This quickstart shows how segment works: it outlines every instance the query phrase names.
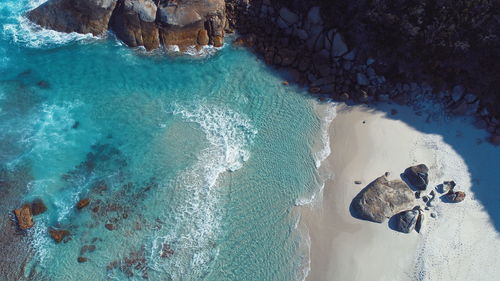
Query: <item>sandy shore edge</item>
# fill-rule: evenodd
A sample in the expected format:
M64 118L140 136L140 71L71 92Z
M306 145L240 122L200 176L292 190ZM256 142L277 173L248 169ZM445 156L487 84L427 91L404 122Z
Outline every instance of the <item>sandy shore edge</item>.
M310 204L300 206L301 217L300 226L307 235L310 242L310 269L306 279L311 281L332 280L464 280L480 273L482 279L475 280L493 280L499 269L479 270L466 273L466 269L454 271L449 269L455 262L462 266L472 259L449 251L450 243L436 244L433 239L449 234L454 237L453 231L462 231L466 245L484 245L483 250L480 254L479 263L485 262L497 268L500 263L500 240L492 224L483 227L489 219L487 214L475 199L472 191L466 187L471 184L466 165L460 165L460 157L441 142L439 136L426 134L399 120L397 115L402 115L404 119L425 122L424 117L418 116L409 108L390 105L386 105L385 110L378 110L368 106L355 106L337 105L335 117L329 128L330 146L331 153L323 162L319 169L321 174L334 173L333 177L326 177L326 181L318 200ZM426 212L426 219L423 234L413 233L408 234L400 233L390 229L387 221L381 224L358 220L352 217L349 210L349 205L358 192L370 182L385 172L390 172L389 179L398 179L406 167L425 162L432 170L430 174L433 180L427 192L442 180L452 177L464 185L460 188L469 194L468 202L451 206L439 202L436 207ZM447 223L436 225L437 219L459 220L461 225L477 226L482 224L484 231L480 233L472 233L469 228L458 230ZM452 161L458 169L449 172L438 155L448 152L447 162ZM452 259L440 269L431 268L433 264L447 258ZM485 154L492 153L500 156L499 150L488 146L483 149ZM395 117L386 115L394 107L398 112ZM464 214L465 209L474 210L470 215ZM433 211L439 218L434 219L429 216ZM474 138L470 137L463 140L474 143ZM492 165L500 165L500 160L496 159ZM443 271L453 273L443 277ZM362 181L362 185L355 185L356 180ZM419 205L424 206L423 201L418 201ZM493 246L486 249L488 244Z

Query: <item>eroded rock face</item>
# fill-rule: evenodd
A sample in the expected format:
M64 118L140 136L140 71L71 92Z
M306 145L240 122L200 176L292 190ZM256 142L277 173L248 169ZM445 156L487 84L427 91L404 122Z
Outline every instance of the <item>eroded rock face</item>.
M381 176L372 182L359 193L352 201L352 206L360 218L375 222L382 223L387 218L391 217L395 214L405 210L411 209L414 204L414 194L407 184L400 180L388 181L385 176Z
M94 35L98 35L104 33L108 28L109 20L118 0L51 0L41 5L28 13L27 16L31 21L45 28L52 29L57 31L70 33L71 32L84 33L82 34L90 33Z
M126 0L122 1L119 1L111 18L109 26L121 40L130 47L144 46L148 50L157 49L160 45L158 25L155 23L157 11L157 7L152 0Z
M109 27L125 44L132 47L143 46L148 50L156 49L162 44L167 46L176 45L184 49L188 46L206 45L210 44L219 47L223 45L224 32L226 25L226 9L224 0L85 0L50 0L28 13L28 18L40 26L62 32L91 33L95 35L103 34Z

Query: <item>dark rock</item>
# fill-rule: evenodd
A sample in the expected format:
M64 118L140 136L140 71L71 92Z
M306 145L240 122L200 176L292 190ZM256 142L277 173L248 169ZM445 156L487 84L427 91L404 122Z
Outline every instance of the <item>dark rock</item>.
M14 210L14 213L16 217L18 224L18 226L22 229L27 229L32 228L34 224L32 216L31 206L28 204L26 204L19 208Z
M38 82L37 81L37 86L42 89L46 89L50 88L50 86L48 82L49 81L42 80Z
M349 94L344 92L345 93L343 93L339 96L339 100L341 101L345 101L349 100L350 96L349 98Z
M421 164L407 168L404 172L404 176L411 186L419 190L424 190L427 188L428 182L428 169L426 165L424 164Z
M353 200L351 205L360 218L381 223L386 219L403 210L410 208L414 203L414 195L410 188L401 180L388 181L385 176L381 176L372 182L359 193Z
M75 121L75 122L72 126L71 128L73 129L77 129L79 127L80 123L79 121Z
M108 224L110 223L106 224L105 223L105 228L111 231L115 229L114 225L112 224Z
M46 205L44 203L41 199L37 198L39 199L35 199L31 204L31 209L32 215L36 216L37 215L44 213L47 209Z
M422 197L422 200L426 203L427 203L429 199L430 198L426 195Z
M78 263L83 263L88 261L88 259L84 257L78 257L77 259Z
M429 215L433 218L436 218L438 216L434 213L432 213Z
M488 139L491 144L498 146L500 145L500 135L493 135Z
M163 243L162 246L162 248L160 256L162 258L168 258L172 255L174 254L174 250L170 248L170 245L166 243Z
M415 228L416 232L420 233L423 223L424 219L424 215L423 212L420 211L416 222Z
M62 230L51 228L50 227L48 231L53 240L57 243L59 243L64 240L67 241L65 238L69 237L70 233L68 230Z
M415 227L416 226L419 215L419 211L417 210L407 210L397 214L397 220L396 229L401 232L406 233L410 233Z
M362 184L362 182L357 180L358 181L354 181L355 184Z
M454 203L456 203L460 202L464 200L466 195L464 192L460 191L455 191L451 190L446 194L446 198L450 201Z
M79 211L80 210L84 208L90 204L90 199L88 198L83 198L85 199L81 199L76 205L76 207Z
M336 33L333 40L331 52L332 56L335 57L341 56L347 53L348 51L347 45L346 45L342 36L340 33Z
M444 181L440 189L440 193L446 193L453 190L455 188L456 184L454 181Z
M398 112L396 109L391 109L391 115L396 115Z
M416 199L420 199L421 195L421 193L422 192L419 191L415 192L415 197Z

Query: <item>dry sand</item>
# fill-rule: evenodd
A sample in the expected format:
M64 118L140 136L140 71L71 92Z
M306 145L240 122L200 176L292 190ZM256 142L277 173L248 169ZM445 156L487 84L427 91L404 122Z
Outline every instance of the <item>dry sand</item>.
M353 106L338 105L336 116L329 128L331 153L319 168L322 173L334 172L333 178L327 181L318 201L301 207L301 223L308 231L310 238L310 271L306 280L312 281L331 280L454 280L495 280L500 267L500 239L489 217L470 189L471 179L467 166L458 153L443 141L440 135L423 133L408 124L427 127L425 117L417 116L410 108L396 107L399 112L394 116L385 116L394 106L388 105L380 111L364 106ZM365 185L386 172L390 172L389 179L398 179L406 167L423 162L429 166L431 179L427 193L444 180L452 178L458 183L459 189L467 192L466 201L456 204L444 203L437 197L430 211L427 210L422 234L415 233L405 234L389 229L387 221L381 224L356 219L351 216L349 209L352 200ZM464 140L478 146L483 152L478 154L491 155L489 165L500 168L500 149L478 141L468 135ZM444 124L445 129L453 130L450 126L461 126L460 121L456 120L452 125ZM431 211L437 215L436 219L430 217ZM356 180L362 181L362 185L355 185ZM423 207L423 201L416 201ZM474 134L482 134L474 129ZM477 252L472 255L466 251Z

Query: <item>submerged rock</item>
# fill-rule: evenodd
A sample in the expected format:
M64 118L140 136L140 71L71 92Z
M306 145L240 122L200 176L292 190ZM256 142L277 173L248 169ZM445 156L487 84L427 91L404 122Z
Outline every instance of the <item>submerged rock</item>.
M32 228L34 224L32 216L32 212L30 204L26 204L21 207L15 210L14 211L18 224L18 226L22 229L27 229Z
M76 207L79 211L80 210L84 208L90 204L90 200L89 198L86 198L82 199L77 203Z
M424 213L420 211L416 222L415 229L419 234L421 232L422 224L423 226L424 217Z
M88 261L88 259L84 257L78 257L77 259L78 263L83 263Z
M70 233L68 230L64 230L60 229L49 228L49 230L48 231L53 240L57 243L59 243L65 239L65 238L69 237Z
M453 190L455 188L456 184L454 181L444 181L442 185L441 193L448 193L448 192Z
M34 215L35 216L43 213L46 212L47 208L43 201L42 200L38 198L39 199L35 199L31 204L31 209L32 215Z
M113 224L108 224L110 223L106 224L105 223L105 228L109 230L110 231L114 230L115 228Z
M429 171L428 167L424 164L421 164L407 168L404 172L404 176L408 181L410 185L419 190L424 190L427 188L428 182L428 171Z
M397 214L397 216L396 227L398 231L405 233L409 233L414 229L415 229L420 212L417 210L408 210Z
M381 223L386 219L403 210L411 208L414 204L414 194L410 188L403 181L399 180L388 181L385 176L381 176L372 182L359 193L352 201L352 206L361 218L375 222Z

